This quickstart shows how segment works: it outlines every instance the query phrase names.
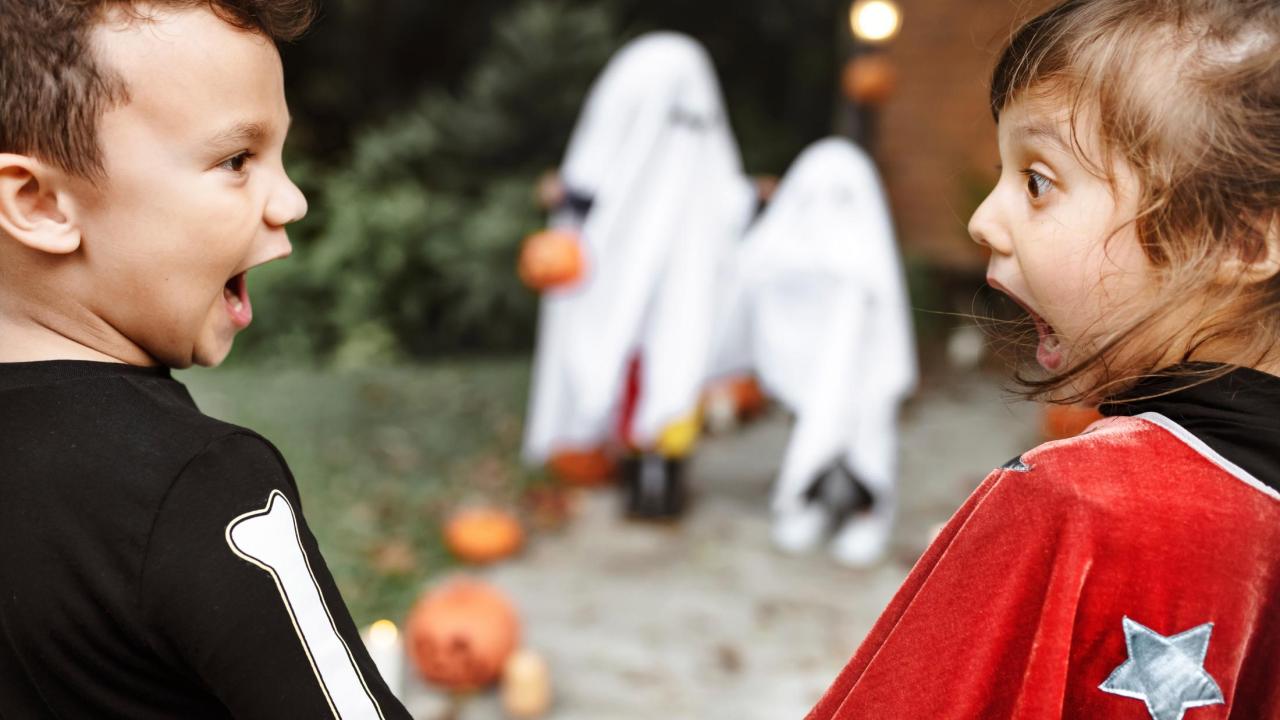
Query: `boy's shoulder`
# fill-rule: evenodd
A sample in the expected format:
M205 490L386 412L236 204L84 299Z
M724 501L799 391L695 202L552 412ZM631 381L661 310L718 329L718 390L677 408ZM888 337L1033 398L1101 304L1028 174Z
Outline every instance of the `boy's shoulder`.
M124 484L168 482L179 476L194 459L211 452L266 457L284 463L273 445L259 434L247 428L210 417L199 409L184 385L163 370L122 368L110 373L91 367L84 376L71 375L23 385L0 387L0 403L4 408L0 423L0 456L16 463L7 467L25 467L28 473L49 477L106 476L117 478Z

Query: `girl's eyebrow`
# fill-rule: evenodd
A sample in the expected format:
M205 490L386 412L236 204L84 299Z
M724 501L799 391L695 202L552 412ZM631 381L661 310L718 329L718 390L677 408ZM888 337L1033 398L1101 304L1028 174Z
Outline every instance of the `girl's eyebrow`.
M1028 123L1017 126L1014 130L1015 137L1025 140L1042 140L1062 152L1070 154L1070 147L1058 131L1056 125L1041 121Z

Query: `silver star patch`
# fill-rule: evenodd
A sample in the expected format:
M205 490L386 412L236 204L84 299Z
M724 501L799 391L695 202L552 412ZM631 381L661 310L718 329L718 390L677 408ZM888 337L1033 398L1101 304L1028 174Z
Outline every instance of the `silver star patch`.
M1122 621L1129 657L1099 687L1102 691L1122 696L1143 700L1153 720L1181 720L1188 708L1224 703L1220 687L1203 668L1213 624L1206 623L1167 638L1124 616Z

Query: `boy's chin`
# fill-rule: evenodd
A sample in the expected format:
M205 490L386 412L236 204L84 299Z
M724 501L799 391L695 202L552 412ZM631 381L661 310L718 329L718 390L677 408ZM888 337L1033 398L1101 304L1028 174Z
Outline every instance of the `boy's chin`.
M194 349L191 360L192 365L211 368L219 366L231 352L234 338L223 341L204 344L198 344Z

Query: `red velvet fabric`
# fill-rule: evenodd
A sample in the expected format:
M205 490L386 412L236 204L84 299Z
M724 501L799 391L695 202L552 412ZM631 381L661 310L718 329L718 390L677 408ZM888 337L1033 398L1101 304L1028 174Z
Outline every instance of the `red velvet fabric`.
M1226 703L1187 709L1185 720L1280 719L1280 500L1236 477L1162 427L1137 417L1103 419L1086 435L1041 446L1022 457L1029 470L1000 469L992 473L958 511L922 557L844 670L810 713L807 720L855 719L1042 718L1148 720L1151 716L1142 700L1106 693L1098 688L1128 657L1122 623L1124 615L1167 637L1211 621L1213 625L1204 668L1219 685Z

